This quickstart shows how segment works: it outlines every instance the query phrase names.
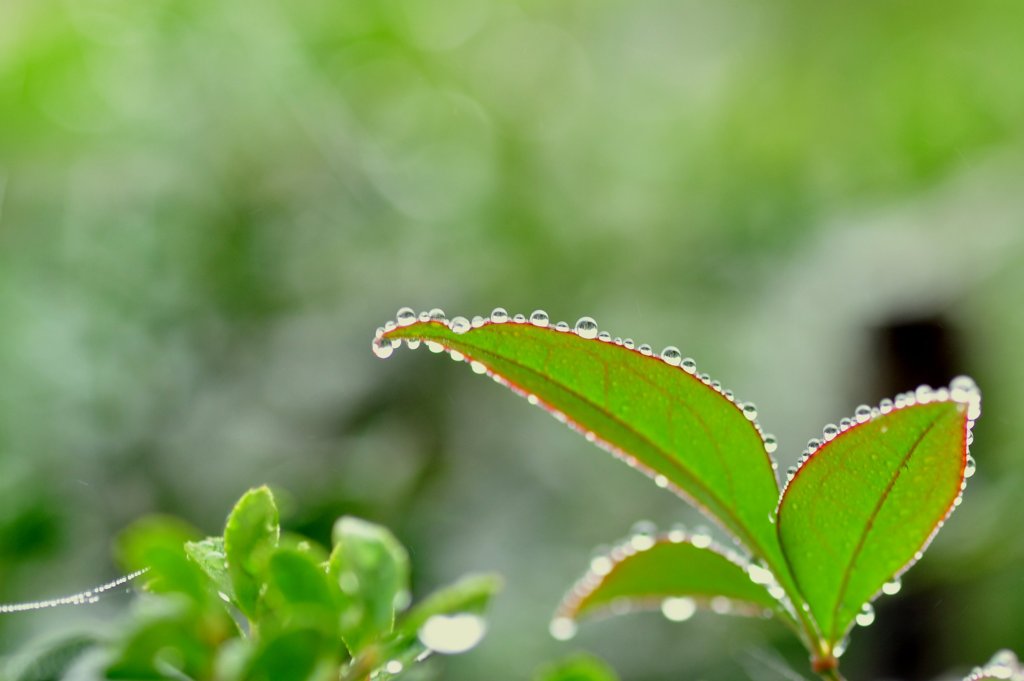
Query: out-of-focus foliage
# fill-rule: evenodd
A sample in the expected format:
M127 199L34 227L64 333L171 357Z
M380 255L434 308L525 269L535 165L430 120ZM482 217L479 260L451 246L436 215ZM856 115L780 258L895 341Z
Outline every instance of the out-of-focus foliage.
M596 463L585 444L467 377L399 358L383 369L366 350L365 331L398 306L528 310L543 304L559 319L595 313L610 331L642 333L644 343L675 345L733 383L776 427L783 466L796 460L808 431L895 392L969 372L987 395L986 418L977 432L979 471L963 505L902 593L851 650L849 676L918 678L985 659L997 645L1024 650L1024 592L1017 588L1024 543L1001 530L1019 514L1024 424L1014 409L1024 401L1024 317L1016 312L1024 295L1024 41L1024 6L1011 0L891 2L477 0L130 1L4 0L0 13L0 601L26 600L77 590L113 577L108 541L121 527L153 510L180 515L210 535L219 529L223 510L247 488L266 481L297 496L279 499L283 524L327 544L334 518L350 513L391 526L410 548L416 594L464 571L496 569L508 576L510 597L497 605L491 638L444 670L450 680L496 678L558 655L544 628L554 601L590 550L643 514L665 526L681 517L670 495L652 498L642 480L610 462ZM580 639L641 678L736 679L730 648L775 645L765 627L722 631L711 621L686 637L667 624L639 617L626 633L612 624ZM950 354L927 352L919 338L912 354L944 374L933 378L905 377L914 362L887 356L884 329L916 319L944 332ZM10 651L35 633L105 621L118 603L65 613L0 618L0 648ZM623 501L601 507L568 498L554 481L570 477ZM389 393L395 373L407 373L408 392ZM428 401L425 386L451 386Z
M495 576L469 576L409 610L396 626L395 611L405 611L409 604L407 573L387 583L368 579L358 555L389 556L404 562L405 550L385 528L350 517L339 519L330 558L324 548L299 536L279 537L278 511L270 490L264 487L247 491L229 516L224 535L192 542L196 531L171 518L144 519L125 532L118 546L123 567L133 572L143 570L148 594L135 602L132 616L120 625L88 636L74 635L27 654L12 673L17 681L95 678L124 679L202 679L288 681L390 679L428 658L437 642L450 646L440 652L462 652L475 646L484 633L483 610L500 585ZM392 613L385 622L372 617L375 605L386 601ZM456 629L445 625L455 618L470 618L477 629ZM404 674L403 678L419 678L423 675Z

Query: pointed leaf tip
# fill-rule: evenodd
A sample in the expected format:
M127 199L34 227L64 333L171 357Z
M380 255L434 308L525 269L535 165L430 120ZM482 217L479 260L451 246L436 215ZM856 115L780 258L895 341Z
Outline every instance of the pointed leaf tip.
M377 356L388 356L403 342L449 353L454 359L467 361L476 372L485 373L545 409L599 445L693 503L755 553L778 566L783 563L774 530L766 520L777 504L778 487L768 450L775 446L763 439L752 404L737 404L731 392L705 374L698 374L695 363L673 346L658 354L651 347L602 332L591 317L581 317L573 327L563 321L553 325L544 311L512 316L503 308L496 308L486 317L474 317L467 325L460 316L447 321L441 312L417 314L404 307L396 319L380 329L373 342Z
M891 579L908 569L920 556L958 502L966 479L972 472L968 448L971 427L980 413L980 394L972 380L960 376L946 389L921 388L882 402L877 409L858 409L856 419L846 420L836 433L826 431L823 444L813 445L783 493L778 512L777 526L782 547L798 586L806 600L826 642L835 646L855 622L867 625L874 617L865 607Z

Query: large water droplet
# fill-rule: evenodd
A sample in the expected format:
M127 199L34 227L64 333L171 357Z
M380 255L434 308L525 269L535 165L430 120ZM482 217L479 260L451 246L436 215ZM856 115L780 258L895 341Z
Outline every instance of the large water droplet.
M856 616L855 620L857 625L864 627L870 626L875 621L875 612L871 604L865 603L860 611Z
M531 324L540 327L547 327L549 323L549 316L544 310L535 310L530 316L529 320Z
M758 414L757 409L755 404L751 402L747 402L742 405L743 414L748 420L752 421L756 420Z
M651 356L653 353L653 348L648 344L641 344L637 349L640 353L646 356Z
M613 562L607 555L601 555L592 559L590 565L590 569L595 575L604 576L610 573L614 566Z
M375 338L372 342L372 349L374 354L378 357L384 359L390 357L393 353L394 349L390 340L382 338Z
M471 324L469 320L461 316L455 316L450 323L450 327L453 332L457 334L461 334L465 333L471 329Z
M964 478L970 478L975 474L976 470L976 464L975 460L972 455L968 454L966 460L964 472Z
M404 670L404 666L402 662L398 660L391 660L386 663L384 668L387 673L394 675L398 675Z
M889 398L884 398L879 403L879 410L881 414L888 414L893 410L894 406L893 400Z
M825 441L829 441L833 439L838 435L840 431L838 426L834 424L827 424L823 429L823 437Z
M769 454L773 453L777 450L778 446L777 440L774 435L769 434L764 436L764 446L767 453Z
M580 318L576 323L574 329L576 334L585 339L592 339L596 338L599 331L596 321L593 318L584 316Z
M494 323L504 323L508 321L509 316L507 311L504 308L498 307L493 309L490 315L490 321Z
M882 587L882 592L887 595L895 595L901 590L902 586L901 580L897 577L885 583Z
M566 617L557 617L551 621L549 628L549 632L554 639L561 641L567 641L573 638L577 632L577 627L574 621Z
M434 308L429 311L428 315L431 321L444 322L446 321L446 317L444 311L440 308Z
M399 309L396 316L397 323L401 326L407 326L413 324L416 320L416 313L412 308L404 307Z
M423 645L437 652L445 654L456 654L468 651L477 645L482 639L486 631L486 623L480 616L468 613L462 613L453 615L434 615L427 619L418 632L418 637Z
M871 407L863 404L856 407L854 415L856 419L859 423L863 423L868 421L871 417Z
M696 362L691 358L687 357L682 359L680 365L687 373L694 374L696 371Z
M661 604L661 610L664 616L670 621L679 622L685 621L691 618L696 612L697 608L693 599L684 597L665 598Z

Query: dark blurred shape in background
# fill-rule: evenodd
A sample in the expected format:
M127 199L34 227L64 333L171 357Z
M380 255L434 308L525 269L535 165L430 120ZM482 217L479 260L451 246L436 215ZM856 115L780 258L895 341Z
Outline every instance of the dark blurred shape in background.
M5 0L0 9L0 602L75 592L116 575L109 540L132 519L151 512L174 513L213 533L244 488L274 484L289 524L325 541L331 519L347 511L389 524L412 550L418 593L471 569L499 570L509 581L484 645L447 665L444 679L512 679L567 650L547 635L547 617L597 545L624 535L635 520L699 522L690 510L541 413L460 367L412 352L379 363L368 349L373 330L404 304L465 315L546 308L554 320L593 314L608 331L660 346L675 344L743 398L757 402L763 425L778 436L783 470L820 428L887 394L968 371L986 399L973 453L979 465L962 505L897 596L879 602L877 625L855 632L845 664L851 678L924 678L984 661L1000 646L1024 651L1024 540L1020 539L1024 384L1024 40L1024 4L1002 0L855 3L643 0L631 3L512 0L95 1ZM586 626L573 644L600 652L629 680L748 678L747 651L775 648L803 671L802 654L776 625L703 616L683 625L640 615ZM112 619L123 601L0 620L0 650L8 652L36 634Z

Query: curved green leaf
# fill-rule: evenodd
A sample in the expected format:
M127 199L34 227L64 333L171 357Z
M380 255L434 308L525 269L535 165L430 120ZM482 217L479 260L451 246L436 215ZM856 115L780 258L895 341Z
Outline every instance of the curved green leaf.
M235 506L229 516L225 527L224 538L224 547L229 575L233 585L233 594L240 609L251 619L255 618L266 564L272 550L277 546L280 532L278 511L271 492L266 486L248 490Z
M884 584L914 563L957 502L968 466L967 437L980 400L976 389L959 378L951 390L902 395L897 401L897 408L886 413L861 411L861 422L840 433L810 456L796 474L783 495L778 514L778 531L787 560L826 642L833 644L841 640L867 602L877 595Z
M632 341L612 341L598 335L594 321L586 318L577 323L577 331L561 330L537 323L508 321L504 310L496 310L489 321L473 325L462 317L446 323L439 311L416 318L409 309L401 310L398 325L390 323L373 342L376 354L386 357L402 340L450 352L454 358L467 360L477 372L488 373L597 442L693 503L750 549L775 567L784 566L774 530L767 521L777 502L778 488L770 458L753 418L757 415L752 406L745 409L693 373L692 360L681 360L677 349L666 349L664 359L650 352L631 349Z
M656 540L641 536L592 561L590 569L567 596L555 617L578 619L607 611L616 612L661 607L669 619L682 620L691 616L697 607L709 607L720 613L758 615L777 609L779 604L763 584L755 583L750 575L769 577L763 569L752 568L752 572L735 557L699 537L696 545L693 538L674 537L670 536Z
M398 627L399 634L409 637L415 637L418 630L433 615L450 615L462 613L482 614L487 608L492 598L502 588L503 582L500 576L493 574L472 574L464 576L454 583L439 589L428 596L421 602L409 610Z

